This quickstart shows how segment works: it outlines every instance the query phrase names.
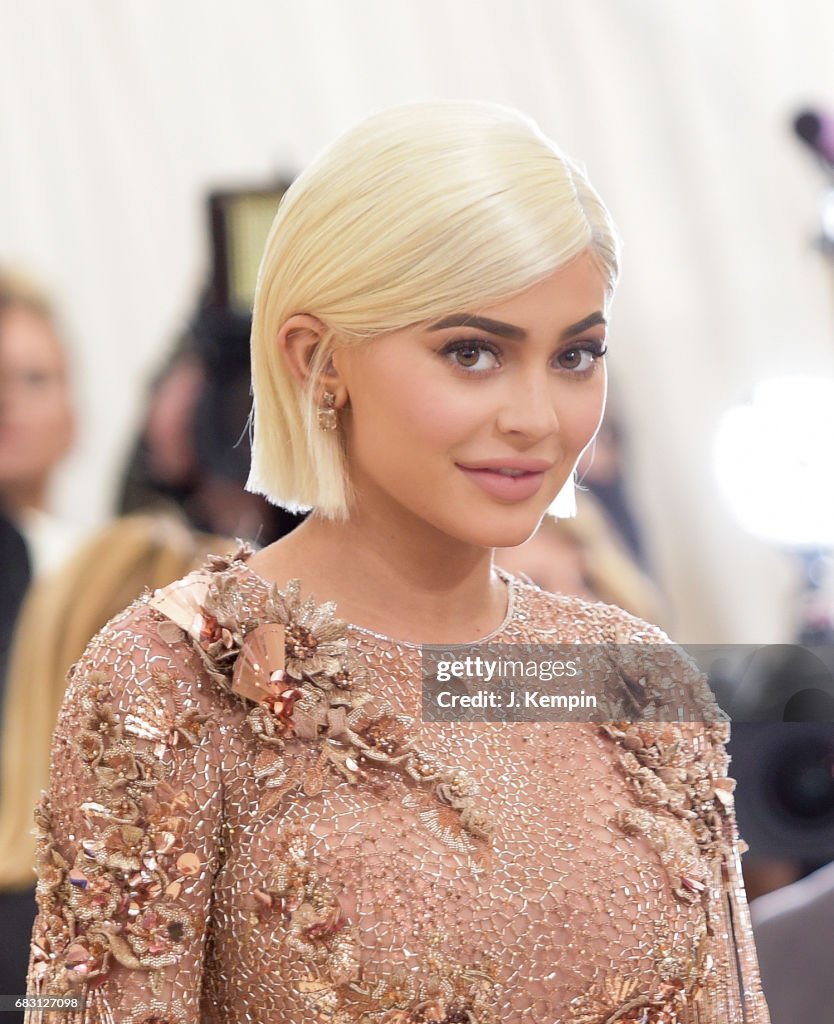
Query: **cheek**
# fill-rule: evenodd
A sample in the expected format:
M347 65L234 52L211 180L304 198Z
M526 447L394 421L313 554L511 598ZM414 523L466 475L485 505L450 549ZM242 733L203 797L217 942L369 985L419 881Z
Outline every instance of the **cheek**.
M406 414L406 425L412 437L428 449L439 452L448 451L466 442L479 428L484 419L484 404L457 395L455 400L436 393L415 403Z
M405 378L401 376L380 380L366 390L353 401L357 444L366 450L370 444L378 449L380 444L390 446L395 442L402 452L441 451L467 438L484 418L483 402L454 390L445 388L435 380L413 375Z
M54 432L63 435L69 428L71 421L71 414L69 404L66 397L63 393L51 394L40 397L37 403L32 402L29 415L34 428L50 433Z
M606 389L604 379L599 386L582 395L570 396L557 407L562 438L573 448L582 449L590 442L601 424L605 406Z

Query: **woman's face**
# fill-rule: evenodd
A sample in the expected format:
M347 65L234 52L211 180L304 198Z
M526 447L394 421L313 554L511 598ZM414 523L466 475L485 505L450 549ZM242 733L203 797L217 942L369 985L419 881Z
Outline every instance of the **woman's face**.
M339 414L345 432L349 472L359 510L394 528L413 526L416 519L457 540L484 547L517 546L531 536L600 425L606 395L604 352L606 293L603 277L586 252L549 277L511 300L487 308L453 310L435 323L412 326L357 346L337 349L332 361L346 387L349 407Z
M12 305L0 313L0 492L22 492L42 488L52 470L68 450L72 436L72 417L65 361L61 346L50 323L41 315L21 305Z

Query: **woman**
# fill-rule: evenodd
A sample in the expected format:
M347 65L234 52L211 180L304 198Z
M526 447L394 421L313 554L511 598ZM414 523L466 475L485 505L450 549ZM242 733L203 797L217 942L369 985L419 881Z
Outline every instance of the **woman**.
M76 668L54 741L51 792L38 807L40 916L33 937L30 992L84 994L78 1021L274 1022L582 1022L766 1021L738 876L722 724L422 723L420 712L420 643L663 643L663 634L615 608L547 594L492 568L492 548L523 543L554 502L563 515L572 506L571 471L599 425L605 396L604 333L617 267L617 244L608 213L580 171L522 115L490 105L440 102L403 108L374 117L335 142L293 185L280 208L263 257L253 321L255 417L251 487L292 509L315 510L298 529L257 554L212 560L203 570L135 605L100 634ZM706 715L709 700L681 660L665 652L662 679L616 676L656 710L664 684L692 685Z
M25 987L29 939L35 914L35 880L32 869L36 843L32 834L32 808L47 780L52 732L64 697L66 672L82 654L91 637L130 601L149 588L164 586L203 562L208 552L224 543L217 537L193 534L177 519L167 514L127 516L110 522L86 542L58 571L36 582L26 596L15 633L0 724L0 860L0 993L20 993ZM4 1024L23 1019L22 1013L9 1016Z
M66 352L52 304L37 286L19 274L0 267L0 508L23 534L35 577L57 568L80 544L83 535L76 527L55 517L48 509L49 487L56 469L71 448L74 432L74 418Z

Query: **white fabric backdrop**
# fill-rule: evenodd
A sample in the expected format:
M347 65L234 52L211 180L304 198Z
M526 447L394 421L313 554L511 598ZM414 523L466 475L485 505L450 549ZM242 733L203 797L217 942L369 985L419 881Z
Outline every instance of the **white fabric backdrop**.
M711 442L717 418L726 407L745 398L756 381L781 373L834 374L831 272L808 244L815 231L821 175L789 136L788 120L799 104L834 102L834 7L826 0L702 0L696 5L657 0L252 0L0 0L0 258L26 265L54 289L74 344L83 433L55 493L56 507L65 516L92 525L108 514L117 478L143 402L145 383L192 306L204 269L205 246L202 195L206 187L259 183L302 166L335 134L378 108L423 98L466 97L506 102L525 110L588 168L626 238L625 274L615 306L610 360L630 433L629 480L681 641L710 643L780 641L792 636L795 583L792 560L745 535L722 508L712 479ZM780 467L773 465L773 488L780 487Z

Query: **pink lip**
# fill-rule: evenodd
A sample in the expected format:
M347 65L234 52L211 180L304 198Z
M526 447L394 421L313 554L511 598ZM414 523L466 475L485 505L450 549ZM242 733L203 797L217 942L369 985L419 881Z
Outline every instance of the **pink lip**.
M458 465L459 469L471 480L487 494L504 501L523 501L535 495L541 487L544 480L544 471L525 471L523 475L513 477L500 474L493 468L476 468ZM499 467L518 469L524 468L502 462Z
M457 465L462 469L483 470L490 470L505 469L522 470L529 473L542 473L552 468L553 463L543 459L512 457L505 457L475 461L477 462Z

